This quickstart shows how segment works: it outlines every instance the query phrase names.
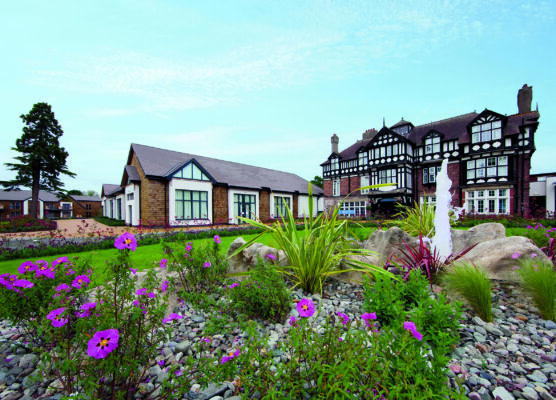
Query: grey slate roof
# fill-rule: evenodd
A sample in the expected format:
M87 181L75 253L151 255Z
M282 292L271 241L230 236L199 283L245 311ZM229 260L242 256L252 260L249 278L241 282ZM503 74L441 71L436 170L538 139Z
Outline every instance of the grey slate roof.
M130 147L136 155L145 175L152 177L168 178L173 171L193 160L197 161L214 179L217 183L226 184L233 187L257 189L269 188L273 191L308 193L308 181L295 174L259 167L180 152L152 147L133 143ZM322 189L313 186L313 194L323 194Z
M97 196L93 196L77 195L71 195L68 197L70 197L76 201L83 201L96 202L100 202L101 200L101 198Z
M140 181L140 177L138 172L135 166L130 165L126 165L125 168L125 170L127 174L130 181Z
M0 190L0 201L25 201L31 199L32 195L32 191L28 190L10 191ZM61 199L56 195L49 192L44 191L40 190L39 193L39 200L46 202L57 202Z
M103 184L102 189L103 194L106 196L108 196L119 191L123 189L120 185L108 184Z

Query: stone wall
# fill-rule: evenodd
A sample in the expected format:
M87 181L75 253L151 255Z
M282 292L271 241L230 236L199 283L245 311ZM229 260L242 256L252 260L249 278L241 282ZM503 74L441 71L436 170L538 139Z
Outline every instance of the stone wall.
M168 224L168 201L169 195L167 182L159 180L147 179L135 154L132 155L131 165L135 166L141 179L140 201L141 205L141 224Z

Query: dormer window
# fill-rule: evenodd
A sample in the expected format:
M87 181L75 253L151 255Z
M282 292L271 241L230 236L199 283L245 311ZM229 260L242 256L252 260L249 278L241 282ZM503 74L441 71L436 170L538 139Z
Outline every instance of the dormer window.
M484 142L501 139L502 135L502 129L500 120L494 121L477 125L472 126L472 143Z
M440 152L440 139L439 135L434 137L430 137L425 139L425 154L429 154L436 153Z
M339 162L338 158L335 158L331 159L331 169L334 170L338 170L339 168Z

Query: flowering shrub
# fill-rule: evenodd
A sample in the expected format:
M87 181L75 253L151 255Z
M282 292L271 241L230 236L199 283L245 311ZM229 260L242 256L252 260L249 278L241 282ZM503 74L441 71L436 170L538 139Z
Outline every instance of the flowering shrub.
M215 235L211 243L204 243L194 248L191 243L182 241L175 244L171 244L162 239L161 243L164 253L164 258L160 262L160 268L168 268L169 272L177 271L178 279L171 278L175 286L179 287L178 292L179 297L184 300L197 305L205 303L205 306L214 305L214 301L210 300L208 295L213 294L218 287L222 286L225 275L228 270L228 264L226 258L220 255L220 239L218 235Z
M35 219L28 215L23 215L21 216L13 217L7 220L0 222L0 233L11 232L19 232L42 231L49 231L57 229L57 222L46 219Z
M223 357L212 378L218 381L234 378L248 399L258 392L262 398L285 399L322 398L344 399L361 398L377 400L394 399L439 398L464 399L464 395L446 385L445 364L435 358L428 343L424 339L420 322L406 319L395 326L377 331L372 324L366 325L361 316L354 321L332 315L327 316L324 331L318 332L308 314L315 308L311 299L304 299L297 303L297 308L301 315L299 319L292 318L286 340L272 350L267 350L267 339L260 336L254 323L247 326L249 339L244 346ZM374 313L368 313L367 320L371 319Z
M183 317L178 314L170 314L168 318L164 318L165 308L168 293L156 275L155 270L149 271L141 289L135 290L136 281L129 253L135 250L136 242L134 236L126 233L117 239L115 245L120 251L116 259L109 262L109 268L104 287L92 290L88 288L92 272L71 277L71 284L51 285L55 293L48 308L41 310L47 314L45 319L41 319L44 344L38 350L41 354L42 373L46 376L59 379L64 394L71 396L78 392L88 398L117 398L122 399L145 398L168 398L170 394L178 397L189 389L187 384L195 372L192 358L183 358L181 364L168 367L168 376L149 387L145 386L148 376L149 368L157 364L158 350L169 337L171 321Z

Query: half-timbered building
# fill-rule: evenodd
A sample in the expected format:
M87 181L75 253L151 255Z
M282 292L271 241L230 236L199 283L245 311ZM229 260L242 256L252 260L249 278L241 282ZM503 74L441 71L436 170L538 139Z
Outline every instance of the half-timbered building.
M463 207L468 213L489 214L513 214L526 215L529 211L529 181L531 157L535 150L534 135L538 127L539 113L531 110L532 87L525 85L518 92L518 113L509 116L487 109L479 113L473 112L417 126L403 119L390 127L383 126L379 131L374 129L365 131L362 139L341 152L338 151L339 137L334 134L331 139L332 152L326 161L321 163L324 183L325 207L330 207L349 195L342 207L342 213L350 215L363 215L370 210L392 212L396 204L435 203L436 179L443 159L448 159L448 175L452 182L452 206ZM373 184L390 184L376 189L360 189Z

